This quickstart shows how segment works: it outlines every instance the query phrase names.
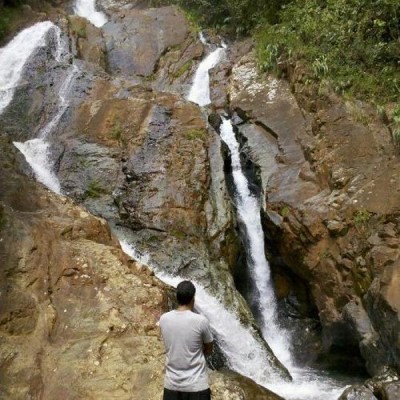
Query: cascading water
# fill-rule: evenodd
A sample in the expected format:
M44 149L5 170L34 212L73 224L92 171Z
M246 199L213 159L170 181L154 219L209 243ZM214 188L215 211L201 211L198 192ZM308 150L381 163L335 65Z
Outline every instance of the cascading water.
M77 0L74 7L74 11L77 15L85 18L91 22L91 23L97 27L102 27L107 21L107 16L102 12L96 11L96 0Z
M272 384L266 381L260 383L289 400L336 400L344 390L343 384L327 377L323 377L311 369L297 368L294 364L290 352L290 338L288 333L279 326L277 318L277 306L274 292L270 277L270 267L265 255L264 238L260 215L260 205L258 199L251 194L247 180L242 170L240 158L240 149L230 120L224 118L220 130L221 139L225 142L230 150L233 181L236 189L236 197L237 215L245 227L249 246L248 253L248 266L250 270L250 274L257 292L255 297L260 316L259 321L264 338L280 361L287 367L293 378L293 382L289 383L277 380Z
M22 31L6 46L0 50L0 115L11 101L13 97L16 88L20 80L24 65L35 50L46 45L46 36L50 29L54 29L55 25L49 21L45 21L36 24Z
M209 70L215 67L223 58L225 54L225 47L218 47L205 58L200 64L195 74L191 88L187 99L201 106L207 105L211 103L210 95L209 78ZM207 43L205 38L203 34L201 34L200 39L203 43Z
M50 155L50 145L48 142L48 137L59 122L68 107L69 103L67 99L67 94L71 87L74 78L79 69L73 64L59 90L59 100L56 114L50 121L40 132L37 138L29 140L25 142L14 142L14 144L21 152L31 167L37 180L44 184L51 190L57 193L61 193L61 189L59 181L53 170L53 164ZM51 23L49 23L52 28L55 35L56 48L54 57L57 62L67 61L62 58L63 54L68 55L62 42L60 29ZM32 34L36 32L34 30Z
M264 337L276 356L289 370L293 378L293 382L289 383L277 378L272 384L270 377L254 373L243 360L238 349L226 352L231 368L290 400L333 400L338 398L343 391L345 384L317 373L313 369L300 368L296 367L292 359L290 351L290 337L288 332L280 328L277 317L277 305L270 277L270 268L265 256L264 237L261 223L259 202L250 192L248 182L241 168L239 146L230 120L224 118L221 127L221 138L227 145L231 151L232 173L237 195L236 199L238 216L245 227L249 245L248 254L248 262L256 293L254 297L258 303L252 305L259 310L260 319L259 323ZM188 99L202 106L210 104L208 71L222 59L225 49L221 48L216 50L201 62L195 76ZM223 335L227 332L235 332L235 335L230 335L226 342L228 344L232 341L240 343L247 343L245 328L227 324L218 331L218 335ZM216 318L206 313L209 307L213 307L212 301L205 302L202 308L200 298L200 307L202 311L211 321L211 325L218 324L220 317ZM256 370L263 370L263 365L256 362ZM256 344L250 343L255 352L260 351ZM200 39L203 44L207 44L203 34ZM256 355L255 359L260 360L260 355ZM223 309L222 314L227 311Z
M290 343L286 332L279 328L277 321L277 307L273 288L271 282L269 264L265 257L264 238L260 215L260 207L258 199L252 195L249 189L248 182L242 170L240 158L239 145L236 139L230 120L224 118L221 127L221 139L226 143L230 150L231 156L232 174L237 193L236 200L238 217L245 226L249 245L249 250L248 265L250 269L250 273L257 292L254 298L256 304L250 305L260 311L260 319L259 323L264 337L280 360L285 365L291 365L292 361L289 349Z
M218 339L218 343L225 356L231 369L241 374L249 377L262 386L267 382L271 383L279 379L279 376L273 372L269 366L271 363L270 356L255 339L251 332L242 325L239 320L220 303L216 298L211 295L197 282L193 281L196 287L196 310L207 317L214 332ZM124 252L134 259L149 266L154 271L156 276L165 283L175 287L184 278L169 275L151 265L151 261L148 255L139 254L133 246L129 244L125 237L118 230L114 230L114 234L119 237L121 246ZM231 334L235 331L235 335Z

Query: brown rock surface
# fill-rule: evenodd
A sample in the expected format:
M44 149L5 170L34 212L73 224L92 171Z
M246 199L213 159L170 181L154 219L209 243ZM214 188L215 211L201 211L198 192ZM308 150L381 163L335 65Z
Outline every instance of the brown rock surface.
M50 193L41 186L14 172L10 165L18 165L19 154L3 136L1 145L0 166L0 278L0 397L15 400L28 398L47 399L123 399L152 400L161 399L164 368L164 351L156 324L161 313L169 309L168 289L145 267L129 259L121 250L104 220L95 217L66 198ZM211 381L215 400L263 398L272 399L279 398L249 380L233 374L226 376L213 371Z
M171 47L181 44L186 38L188 34L188 24L183 14L175 7L165 7L158 9L136 9L120 11L119 13L113 13L112 18L103 28L103 33L107 50L107 62L108 70L113 74L121 74L125 76L140 75L145 77L149 76L155 71L156 65L161 55Z
M360 305L374 278L383 279L397 265L399 258L399 242L397 235L399 224L397 213L400 206L400 178L400 163L388 129L371 106L357 101L345 101L333 95L319 94L301 81L301 69L291 71L290 84L257 72L253 54L243 56L231 55L234 64L228 72L230 108L248 116L248 121L240 124L240 132L246 139L244 150L259 169L261 180L265 217L271 248L278 251L288 267L308 286L322 325L325 350L332 344L351 348L354 338L342 314L344 305L356 299ZM390 361L391 348L397 341L377 321L373 325L377 332L375 346L367 345L369 372L374 373ZM395 310L395 283L389 286L384 289L372 292L383 301L390 299L390 309ZM214 81L214 93L219 94L218 85L223 85L218 78L219 70ZM374 320L370 307L365 318ZM392 322L397 326L397 315ZM392 317L385 320L389 326Z

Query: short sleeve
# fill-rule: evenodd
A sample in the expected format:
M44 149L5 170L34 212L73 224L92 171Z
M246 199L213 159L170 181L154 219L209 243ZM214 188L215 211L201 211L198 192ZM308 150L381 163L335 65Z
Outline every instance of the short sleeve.
M209 343L213 342L213 336L211 330L210 325L207 319L204 317L202 325L202 337L203 343Z

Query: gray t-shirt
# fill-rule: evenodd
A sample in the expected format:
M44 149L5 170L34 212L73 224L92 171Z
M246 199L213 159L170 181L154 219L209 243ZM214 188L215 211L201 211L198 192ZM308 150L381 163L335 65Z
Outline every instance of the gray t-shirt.
M190 392L195 392L205 390L209 387L206 367L206 363L203 351L203 343L212 343L213 339L208 321L205 317L188 310L184 311L173 310L162 315L160 319L160 327L166 351L166 370L164 386L170 390Z

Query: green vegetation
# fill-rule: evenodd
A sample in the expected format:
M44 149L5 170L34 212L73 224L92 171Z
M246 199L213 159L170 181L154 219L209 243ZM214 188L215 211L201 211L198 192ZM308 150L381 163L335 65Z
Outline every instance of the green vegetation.
M260 22L260 18L264 18L270 23L276 23L279 18L279 11L282 5L290 0L187 0L153 0L151 5L156 6L174 3L181 7L190 16L189 20L195 24L204 27L208 26L227 33L242 34L248 34Z
M357 228L358 227L365 227L370 220L372 216L372 215L368 210L364 209L360 209L356 211L353 216L353 220Z
M191 69L192 65L192 60L189 60L180 67L177 71L173 73L174 78L178 78L184 74Z
M86 21L83 20L78 18L75 18L75 16L69 16L68 19L68 23L69 21L71 31L79 38L85 38L87 37L86 26Z
M207 134L204 130L198 129L190 129L186 134L187 139L192 140L194 140L199 139L203 141L206 140Z
M109 132L109 136L113 139L119 141L121 141L123 134L123 130L120 124L118 123L114 125Z
M178 230L173 230L172 232L171 230L171 235L180 240L182 240L186 238L186 236L187 236L185 232Z
M309 78L318 81L327 77L336 91L370 100L397 101L400 94L400 52L399 48L400 32L400 2L393 0L294 0L280 11L280 24L260 24L256 30L257 50L260 67L264 70L276 69L279 63L288 65L298 61L303 61L310 67Z
M105 190L100 184L97 180L94 180L90 182L85 192L85 198L97 198L101 196L101 194L105 193Z
M306 68L306 73L303 77L305 83L323 84L325 89L329 87L339 93L381 104L398 101L400 96L400 2L396 0L258 0L153 0L153 5L177 4L189 14L192 21L203 27L212 27L224 34L243 35L252 34L256 41L256 50L260 69L266 71L280 71L301 62ZM397 128L396 137L400 136Z
M400 105L398 105L394 110L393 112L392 119L391 127L393 139L396 144L400 144Z
M5 36L9 33L13 23L16 19L20 13L20 4L14 4L16 5L6 6L0 7L0 41L4 39Z
M288 206L283 206L285 207L282 207L279 214L284 218L288 216L290 212L290 210Z

